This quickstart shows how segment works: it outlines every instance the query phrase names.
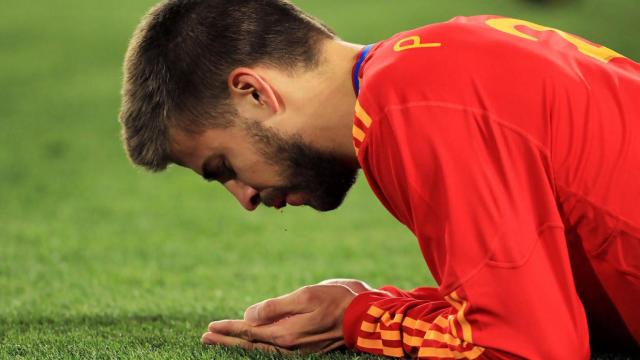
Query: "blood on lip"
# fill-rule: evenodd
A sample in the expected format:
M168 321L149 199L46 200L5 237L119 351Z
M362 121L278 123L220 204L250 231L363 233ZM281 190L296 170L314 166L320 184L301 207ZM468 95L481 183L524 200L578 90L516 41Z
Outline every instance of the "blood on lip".
M285 207L287 204L286 199L282 199L282 198L275 202L274 207L275 209L279 209Z
M293 194L295 195L287 195L287 197L285 199L286 203L293 206L299 206L304 204L304 199L299 195Z

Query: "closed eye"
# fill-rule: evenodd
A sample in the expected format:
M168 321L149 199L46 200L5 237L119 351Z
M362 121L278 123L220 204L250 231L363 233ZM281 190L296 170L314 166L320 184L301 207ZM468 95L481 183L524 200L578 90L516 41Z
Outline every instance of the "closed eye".
M206 162L203 167L202 176L207 182L218 181L224 183L235 178L236 176L235 172L225 159L225 160L220 159L217 163L212 166L208 165L212 162Z
M218 175L215 173L211 171L205 171L207 172L203 172L202 177L203 177L205 181L210 182L216 181L218 179Z

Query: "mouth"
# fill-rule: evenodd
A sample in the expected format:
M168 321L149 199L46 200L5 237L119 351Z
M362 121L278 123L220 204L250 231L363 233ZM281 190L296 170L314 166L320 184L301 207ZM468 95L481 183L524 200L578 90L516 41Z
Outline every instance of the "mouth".
M295 206L301 206L306 204L305 198L302 195L298 194L287 194L285 198L285 200L288 205Z
M280 209L286 207L287 205L292 206L301 206L306 204L306 198L300 194L294 193L296 194L287 193L283 194L280 194L276 197L265 197L263 203L265 206L272 207L276 209Z

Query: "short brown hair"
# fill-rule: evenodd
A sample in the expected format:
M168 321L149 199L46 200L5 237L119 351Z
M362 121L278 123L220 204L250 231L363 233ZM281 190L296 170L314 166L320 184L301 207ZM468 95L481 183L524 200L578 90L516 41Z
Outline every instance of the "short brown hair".
M334 32L318 21L303 12L286 0L166 0L152 8L137 27L131 40L125 59L120 119L123 139L127 153L132 162L153 171L162 171L172 162L169 153L169 129L176 128L194 133L209 128L230 127L235 111L229 104L228 75L234 68L262 64L288 70L317 67L322 40L335 38Z

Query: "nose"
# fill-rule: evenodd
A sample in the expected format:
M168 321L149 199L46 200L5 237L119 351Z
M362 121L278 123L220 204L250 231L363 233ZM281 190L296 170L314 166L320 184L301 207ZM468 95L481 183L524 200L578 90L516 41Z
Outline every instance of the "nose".
M231 193L232 193L237 200L247 211L252 211L256 209L260 202L260 196L258 191L250 186L242 183L236 180L230 180L224 183L224 187Z

